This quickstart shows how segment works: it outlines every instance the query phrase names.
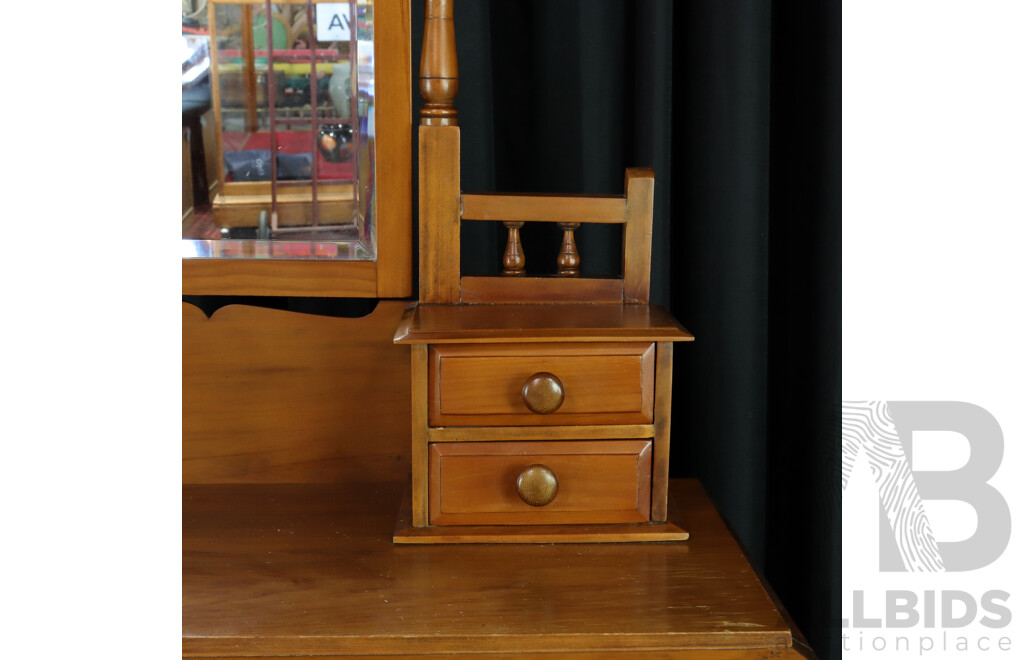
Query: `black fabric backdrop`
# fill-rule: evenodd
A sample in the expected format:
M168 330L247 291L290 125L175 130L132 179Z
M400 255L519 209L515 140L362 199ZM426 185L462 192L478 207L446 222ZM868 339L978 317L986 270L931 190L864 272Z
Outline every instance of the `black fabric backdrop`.
M627 166L651 166L656 172L652 301L667 307L697 338L676 351L671 475L699 478L821 658L839 658L840 514L838 415L840 384L840 251L841 3L834 0L460 0L454 10L461 82L457 105L462 133L462 189L473 191L621 193ZM587 226L576 233L583 275L617 274L622 241L615 227ZM463 271L496 274L504 244L503 232L493 223L463 223ZM559 241L557 228L532 225L522 231L528 271L553 272ZM418 63L424 7L413 0L413 57Z
M840 517L839 452L841 241L841 2L831 0L460 0L454 9L461 82L457 105L462 133L462 184L465 191L621 193L626 167L653 166L656 176L651 299L668 308L696 337L695 343L677 346L674 375L671 476L698 478L822 659L839 659ZM621 236L616 227L589 225L576 233L583 276L619 274ZM345 317L369 313L375 301L188 296L208 312L232 301ZM463 272L497 273L505 238L494 223L463 223ZM528 271L553 272L560 239L557 228L533 224L522 232ZM423 3L412 0L414 79L422 41ZM414 119L421 104L414 80Z

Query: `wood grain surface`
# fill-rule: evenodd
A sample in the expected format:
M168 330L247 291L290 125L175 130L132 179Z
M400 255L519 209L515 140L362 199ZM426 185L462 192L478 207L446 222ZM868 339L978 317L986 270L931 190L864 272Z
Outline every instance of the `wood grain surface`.
M421 304L409 309L394 336L395 343L506 343L510 341L529 342L591 342L641 340L652 341L693 341L693 336L664 309L657 305L579 304L556 305L536 304L450 305Z
M514 426L617 424L647 424L653 422L654 380L654 345L646 342L623 342L619 343L541 344L478 344L433 346L430 350L429 422L431 426ZM539 415L528 408L523 397L523 386L534 374L548 372L560 379L565 395L563 404L554 412Z
M702 660L796 660L815 657L805 645L798 648L774 649L713 649L682 651L663 650L659 651L595 651L556 653L531 653L525 660L684 660L694 658ZM387 654L375 654L371 655L357 654L341 656L317 656L315 660L336 660L356 658L374 659L399 657L403 660L435 660L439 658L452 658L452 654L425 654L418 653L397 655ZM523 660L524 655L514 652L507 653L459 653L457 660Z
M652 505L652 521L665 521L667 514L667 495L670 461L672 380L673 346L672 342L658 342L657 348L655 418L653 482Z
M411 366L411 400L412 482L412 515L414 524L421 527L429 524L428 495L428 423L427 419L428 409L428 358L426 345L413 345L412 349Z
M672 522L656 523L545 525L456 525L421 527L414 527L411 522L411 496L407 494L396 521L393 539L396 544L470 544L605 543L670 542L686 541L690 534Z
M421 126L419 130L419 300L430 303L459 303L460 246L459 241L460 129L456 126Z
M430 524L494 525L543 524L629 523L646 522L650 519L651 442L647 440L612 440L608 441L473 443L443 443L431 445L429 453L430 488ZM542 464L557 475L558 492L553 501L543 506L530 506L521 499L516 488L517 477L530 465Z
M522 440L566 440L636 438L655 438L655 424L640 424L612 425L603 425L507 427L449 427L427 428L428 442L476 442Z
M186 295L307 296L350 297L375 297L377 282L377 264L368 261L272 260L244 259L189 258L182 260L182 293Z
M423 42L420 60L420 91L425 103L421 110L421 125L457 125L457 111L454 106L459 84L454 24L454 0L425 0Z
M183 487L183 653L187 656L313 655L482 652L582 652L691 650L695 657L724 659L792 657L792 632L699 485L693 479L672 482L670 520L690 531L690 541L678 543L422 546L394 545L391 539L406 484L359 484L192 485Z
M621 303L623 299L623 279L579 278L568 279L553 277L505 277L467 276L460 279L460 301L465 303L561 303L586 301L592 303ZM559 313L558 309L551 313Z
M631 168L626 171L625 184L627 199L626 223L623 235L623 256L624 302L631 303L647 303L649 299L651 260L651 252L653 233L654 171L647 168Z
M375 135L374 139L377 261L378 269L376 298L408 297L413 294L412 170L412 115L410 13L410 0L392 0L374 4L374 57L375 77Z
M182 468L184 483L244 483L358 480L404 481L409 475L410 385L408 348L394 345L390 339L407 302L382 301L370 315L356 319L325 317L239 305L220 308L210 319L191 303L182 305Z
M466 220L568 222L601 223L623 223L626 219L626 201L625 196L533 194L473 194L463 193L462 198L462 218Z

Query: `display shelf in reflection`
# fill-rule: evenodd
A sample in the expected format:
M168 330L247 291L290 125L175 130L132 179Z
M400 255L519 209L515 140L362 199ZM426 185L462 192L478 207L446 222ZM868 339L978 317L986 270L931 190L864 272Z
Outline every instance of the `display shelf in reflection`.
M214 155L207 159L212 223L224 233L197 232L193 222L183 222L183 257L188 258L323 259L374 260L376 244L374 104L374 8L372 0L308 4L303 0L268 3L257 0L212 0L200 30L208 30L211 108L203 123L204 147ZM255 240L238 240L239 229L253 231Z

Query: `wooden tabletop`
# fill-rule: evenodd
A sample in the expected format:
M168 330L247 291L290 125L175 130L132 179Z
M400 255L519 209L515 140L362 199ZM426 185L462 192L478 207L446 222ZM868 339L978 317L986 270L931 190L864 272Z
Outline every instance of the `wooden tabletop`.
M695 338L661 306L642 304L587 303L572 304L509 304L445 305L417 304L407 309L395 335L395 342L401 344L434 343L548 342L649 341L691 341Z
M185 485L183 489L183 655L204 657L423 653L568 652L659 651L658 657L746 658L805 657L794 650L790 625L763 586L696 480L673 480L670 492L670 519L691 531L690 541L665 543L441 546L399 546L390 541L405 487L395 483L357 484Z

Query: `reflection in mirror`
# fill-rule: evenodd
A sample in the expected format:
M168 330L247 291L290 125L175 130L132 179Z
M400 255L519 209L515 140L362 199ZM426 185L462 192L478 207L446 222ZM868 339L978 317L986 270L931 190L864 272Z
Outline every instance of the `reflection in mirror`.
M192 210L183 209L183 257L374 260L375 256L373 0L325 3L300 0L273 3L256 0L184 0L183 5L183 36L186 44L183 83L183 170L192 169Z

